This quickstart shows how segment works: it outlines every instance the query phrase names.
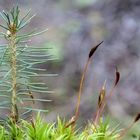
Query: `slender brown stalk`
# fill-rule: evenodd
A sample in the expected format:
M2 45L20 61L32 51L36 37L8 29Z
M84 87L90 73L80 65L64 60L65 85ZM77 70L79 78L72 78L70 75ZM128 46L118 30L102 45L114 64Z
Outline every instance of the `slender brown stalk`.
M76 120L79 114L79 110L81 97L83 86L83 82L84 84L85 77L89 63L90 63L90 59L89 58L86 64L81 78L79 90L78 95L77 103L75 112L75 116Z
M71 125L72 125L72 129L73 129L76 121L78 117L79 113L80 104L82 92L84 82L86 73L87 71L88 66L90 62L90 58L89 57L84 68L84 70L81 78L80 83L78 94L77 102L75 112L75 114L69 121L66 125L65 127L67 128L68 127Z

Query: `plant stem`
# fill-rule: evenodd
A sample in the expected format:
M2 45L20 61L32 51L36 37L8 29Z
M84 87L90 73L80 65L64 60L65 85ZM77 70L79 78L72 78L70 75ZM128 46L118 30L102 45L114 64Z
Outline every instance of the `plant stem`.
M90 59L89 58L86 64L81 78L80 85L79 89L77 102L75 114L75 115L76 120L79 114L79 110L81 97L83 86L83 82L84 84L85 77L89 63L90 63Z
M17 117L18 115L17 111L17 107L16 103L17 105L16 97L17 83L17 78L16 80L17 75L17 71L16 62L17 64L16 57L16 47L17 49L16 42L16 34L11 34L11 37L9 39L9 47L11 51L11 58L10 56L11 60L11 63L12 81L11 80L12 84L12 94L11 101L12 105L11 107L11 111L12 119L13 117L14 121L17 121Z

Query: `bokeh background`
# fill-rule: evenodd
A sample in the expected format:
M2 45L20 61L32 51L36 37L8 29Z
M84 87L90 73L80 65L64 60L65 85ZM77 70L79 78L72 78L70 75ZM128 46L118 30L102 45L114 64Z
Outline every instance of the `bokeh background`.
M81 103L79 123L85 125L88 119L92 119L94 114L100 89L105 79L107 80L107 92L109 92L112 86L115 76L115 66L117 66L121 74L121 78L119 83L112 98L109 102L106 108L106 113L113 121L120 122L125 126L129 125L133 118L140 110L140 36L140 0L65 0L0 0L0 10L10 10L13 6L18 4L22 12L21 17L30 9L32 10L32 14L36 13L36 16L25 30L30 31L34 28L41 30L47 28L49 29L46 33L32 39L30 43L39 46L44 45L52 48L51 52L57 59L53 61L49 61L41 66L47 68L49 73L57 73L58 77L51 77L39 79L45 82L49 89L55 92L47 95L43 98L51 99L52 102L44 104L38 104L43 108L49 109L51 111L44 116L47 121L55 121L58 115L68 118L72 116L74 112L77 98L77 93L82 72L88 57L89 50L95 45L103 40L104 42L97 51L89 68L86 77ZM135 131L135 132L140 134L140 123Z

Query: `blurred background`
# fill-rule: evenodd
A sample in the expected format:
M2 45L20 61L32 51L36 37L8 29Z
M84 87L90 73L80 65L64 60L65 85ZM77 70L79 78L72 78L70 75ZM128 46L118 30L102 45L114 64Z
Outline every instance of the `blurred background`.
M96 52L90 65L87 73L82 96L80 111L79 123L85 125L88 119L92 119L95 111L99 92L105 80L107 80L107 94L111 90L115 77L115 66L117 66L119 71L121 74L121 78L112 98L108 103L105 113L116 121L122 122L123 125L128 126L132 119L140 110L140 56L140 0L66 0L0 0L0 10L10 10L13 6L18 4L22 12L21 16L24 16L26 12L30 9L32 10L32 14L36 13L36 16L26 29L28 31L36 28L40 30L47 28L49 29L46 33L32 39L30 43L33 45L52 47L51 53L58 59L50 61L42 65L42 67L46 68L49 73L57 73L58 77L51 77L39 79L45 82L49 89L55 92L52 94L47 94L44 98L53 100L51 103L39 104L42 108L51 110L45 117L47 121L55 121L58 115L62 117L70 118L73 114L75 110L78 89L81 76L85 64L87 60L90 49L101 41L105 41ZM138 127L138 133L140 131L140 127Z

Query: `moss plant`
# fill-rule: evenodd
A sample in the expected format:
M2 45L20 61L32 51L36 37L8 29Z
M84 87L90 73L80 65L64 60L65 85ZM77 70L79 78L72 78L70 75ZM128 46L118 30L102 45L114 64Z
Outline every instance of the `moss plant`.
M0 140L45 140L122 140L120 139L124 140L123 137L120 137L123 131L121 130L123 129L118 129L118 125L115 127L114 128L110 126L110 121L107 119L104 120L100 119L99 123L95 125L93 122L89 122L85 128L81 131L82 130L73 129L72 126L66 127L66 122L64 119L60 119L58 116L58 119L56 123L48 123L42 120L40 114L38 114L36 118L28 122L24 120L20 120L20 123L14 123L12 120L8 122L7 123L5 127L4 126L0 126Z
M116 129L118 128L112 129L109 124L109 120L107 119L103 121L101 118L100 121L98 125L96 125L90 122L89 123L85 130L84 129L82 136L83 134L83 140L85 139L88 140L95 140L93 139L98 140L117 140L117 139L119 136L119 130Z
M80 107L80 103L84 81L86 77L87 70L94 54L98 48L103 42L100 43L91 49L81 78L78 95L77 102L74 114L72 118L68 122L58 117L57 122L53 123L48 123L42 120L40 113L35 118L32 118L29 122L22 117L31 111L42 111L46 112L48 110L43 110L39 108L35 108L27 104L30 100L33 105L35 101L50 101L48 100L35 98L34 93L46 93L51 92L44 85L46 84L39 82L33 82L31 78L35 77L48 76L52 76L52 74L46 74L46 70L44 69L37 68L36 65L45 62L50 59L50 55L43 52L47 52L47 48L41 47L37 47L27 46L28 38L38 35L46 31L46 30L36 33L35 31L25 34L20 33L20 30L26 26L34 16L30 16L30 11L22 18L19 17L20 11L18 6L13 8L10 12L1 12L0 14L3 19L5 23L0 25L4 31L0 35L6 40L7 44L1 45L0 48L1 59L0 64L0 72L1 76L0 87L0 98L3 100L0 104L0 109L7 109L9 112L7 119L3 118L0 120L5 122L0 124L0 140L119 140L123 139L123 137L134 124L139 121L140 117L140 113L138 113L130 125L126 128L122 130L118 129L118 126L114 128L110 127L110 122L107 118L103 118L104 109L106 105L108 100L112 97L114 91L120 79L120 74L116 67L116 74L113 86L108 96L107 97L106 90L106 80L104 83L99 93L96 114L92 121L89 122L85 128L81 130L76 128L76 123L79 116Z

